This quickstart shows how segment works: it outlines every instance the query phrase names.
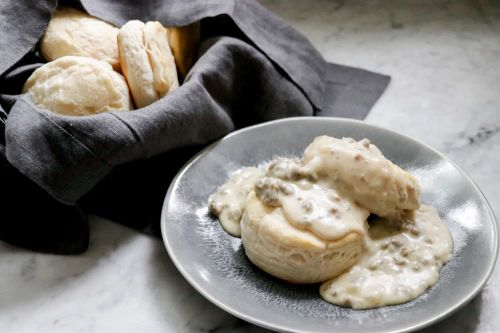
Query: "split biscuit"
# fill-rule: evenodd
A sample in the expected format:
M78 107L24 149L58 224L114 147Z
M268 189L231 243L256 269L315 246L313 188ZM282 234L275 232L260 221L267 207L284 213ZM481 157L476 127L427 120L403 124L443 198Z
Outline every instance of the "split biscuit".
M174 59L168 43L168 34L166 29L158 22L150 22L144 23L138 20L134 20L126 23L120 30L118 36L118 45L121 68L128 82L135 105L139 108L144 107L156 101L179 86L176 68Z

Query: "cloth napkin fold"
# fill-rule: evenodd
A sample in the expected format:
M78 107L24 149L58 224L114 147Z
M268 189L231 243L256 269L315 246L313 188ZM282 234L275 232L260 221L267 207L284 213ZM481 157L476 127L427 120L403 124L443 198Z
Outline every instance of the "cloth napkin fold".
M85 10L95 16L119 26L131 19L156 20L167 26L183 25L201 20L202 41L198 59L180 88L147 107L132 112L110 112L87 117L62 116L35 106L29 97L20 93L26 78L43 63L36 50L36 45L45 30L55 6L55 1L8 0L0 4L3 19L0 23L0 31L6 38L0 41L0 128L5 127L5 136L0 145L2 158L31 184L36 184L64 207L81 203L87 210L119 220L123 217L136 217L142 221L134 227L155 232L158 228L161 203L172 175L194 151L236 129L260 122L291 116L319 115L363 118L387 86L389 77L358 69L327 63L306 39L276 16L252 0L204 0L186 1L178 0L116 1L106 0L100 1L84 0L65 3ZM15 238L4 234L8 228L0 229L0 238L19 244ZM47 251L64 253L64 246L52 250L49 244ZM78 230L83 230L84 219L80 219ZM146 208L150 214L141 219ZM5 219L1 223L15 223ZM2 171L1 178L7 173Z

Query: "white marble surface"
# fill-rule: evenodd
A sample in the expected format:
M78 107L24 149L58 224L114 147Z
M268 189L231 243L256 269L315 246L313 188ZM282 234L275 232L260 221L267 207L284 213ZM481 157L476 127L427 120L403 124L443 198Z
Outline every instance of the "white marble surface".
M496 215L500 217L500 203L496 196L500 191L500 8L485 1L343 1L323 0L309 1L265 0L264 4L309 37L328 60L381 72L392 76L391 84L368 117L366 121L403 132L442 151L464 168L480 186L491 203ZM67 257L35 254L0 243L0 332L264 332L264 330L236 319L209 303L184 281L166 254L162 242L100 218L91 218L91 244L88 252L82 256ZM468 306L450 318L430 328L427 332L500 332L500 270L498 266L485 290Z

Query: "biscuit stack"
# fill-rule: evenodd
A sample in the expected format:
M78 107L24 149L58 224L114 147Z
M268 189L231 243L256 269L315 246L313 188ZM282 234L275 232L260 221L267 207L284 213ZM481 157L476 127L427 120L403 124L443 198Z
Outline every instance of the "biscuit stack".
M119 29L84 12L71 8L57 8L40 43L40 53L49 62L35 70L23 87L23 92L29 93L35 105L48 109L59 114L74 116L84 116L110 111L131 110L135 107L141 108L153 103L179 87L178 73L182 79L192 67L199 43L199 24L194 24L184 27L165 28L160 22L149 22L145 23L135 20L128 22Z

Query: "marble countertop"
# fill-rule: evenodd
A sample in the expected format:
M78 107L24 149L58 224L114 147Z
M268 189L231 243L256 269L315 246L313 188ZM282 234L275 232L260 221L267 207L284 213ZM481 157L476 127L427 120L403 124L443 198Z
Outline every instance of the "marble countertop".
M470 174L490 201L496 215L500 217L500 203L496 196L500 191L500 14L500 6L484 1L395 1L389 6L387 1L297 0L264 0L264 4L306 35L329 61L355 66L391 75L392 80L387 90L368 116L367 122L393 129L426 143L445 153ZM100 218L91 217L91 243L88 252L80 256L56 256L31 253L0 242L0 332L265 332L222 311L199 295L180 275L169 258L161 241ZM497 265L492 277L483 291L466 307L451 317L425 331L432 332L500 332L500 269Z

